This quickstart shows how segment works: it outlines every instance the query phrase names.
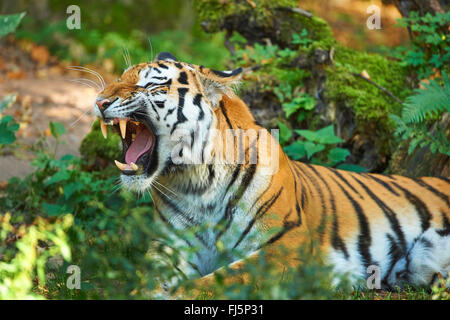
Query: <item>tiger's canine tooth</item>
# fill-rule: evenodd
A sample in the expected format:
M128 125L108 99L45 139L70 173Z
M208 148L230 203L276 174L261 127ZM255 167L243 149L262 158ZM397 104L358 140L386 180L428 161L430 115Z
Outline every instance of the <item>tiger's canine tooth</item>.
M125 139L126 135L126 133L127 121L129 120L125 119L121 119L120 121L119 119L119 124L122 138Z
M122 171L124 171L127 167L127 165L120 162L116 160L114 160L115 163L118 168Z
M106 140L107 138L107 129L106 125L103 120L104 119L100 119L100 124L102 135L103 135Z
M138 170L138 166L134 163L132 162L131 161L130 166L133 171L137 171Z

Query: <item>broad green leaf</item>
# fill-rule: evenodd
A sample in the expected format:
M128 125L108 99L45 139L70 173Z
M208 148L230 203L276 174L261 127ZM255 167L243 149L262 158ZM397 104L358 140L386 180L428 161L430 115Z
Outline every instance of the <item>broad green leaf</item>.
M65 134L66 130L63 124L62 124L58 122L50 122L50 130L53 137L57 138L62 135Z
M292 131L283 123L279 121L277 121L280 132L279 139L280 137L280 144L282 145L287 142L291 138L292 134Z
M337 164L338 163L345 161L346 158L350 155L350 151L348 149L340 148L333 148L335 149L331 149L328 154L328 158L331 163L330 165L333 166Z
M295 130L295 132L302 136L309 141L315 142L323 144L334 144L343 142L343 140L335 135L334 132L334 127L335 126L331 125L316 131L306 130Z
M55 216L60 214L64 212L64 208L61 206L54 204L43 203L42 205L46 213L51 216Z
M47 186L48 186L55 183L67 180L70 178L71 174L71 172L66 170L61 170L63 171L59 171L52 176L51 177L51 178L44 183L46 187Z
M15 133L19 128L19 124L15 122L12 116L8 115L8 116L3 117L0 122L0 145L3 144L10 144L14 142L16 140Z
M63 186L63 188L64 194L66 199L68 199L77 191L82 189L84 184L76 182L74 183L70 183L66 185Z
M304 143L305 150L308 158L310 158L316 153L324 150L325 148L326 147L322 144L316 144L308 141Z
M4 15L0 15L0 37L2 37L14 31L16 31L15 30L26 13L24 12L18 14Z
M298 160L306 156L306 152L305 148L304 143L303 141L297 141L283 148L283 149L290 158L294 160Z

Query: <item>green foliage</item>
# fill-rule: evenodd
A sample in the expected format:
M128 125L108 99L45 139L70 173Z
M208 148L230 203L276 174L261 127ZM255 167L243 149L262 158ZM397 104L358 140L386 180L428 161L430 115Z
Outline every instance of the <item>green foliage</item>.
M432 79L429 84L424 83L425 89L415 89L416 94L406 98L402 112L402 118L406 124L418 123L423 121L428 118L433 118L445 111L450 112L450 81L446 73L444 71L442 81L444 86L440 86L438 82Z
M294 132L303 139L298 139L283 148L288 156L295 160L309 161L312 163L327 166L336 167L340 169L361 172L365 171L365 169L356 165L350 165L343 163L350 154L349 150L344 148L338 147L336 145L343 142L343 140L334 134L334 125L330 125L316 131L306 130L294 130ZM284 135L284 140L280 141L286 143L292 135L286 135L287 126L282 129L283 124L280 128L280 136Z
M43 22L39 33L35 32L35 22L32 17L24 20L24 28L16 33L16 38L27 38L37 43L45 45L62 60L73 60L80 64L96 63L107 59L113 63L113 72L122 73L127 67L124 58L125 51L129 52L132 65L154 59L156 54L163 51L168 51L172 53L180 60L203 65L207 65L213 68L220 69L224 68L224 61L230 55L222 45L224 34L208 35L199 30L193 30L177 29L161 31L155 34L147 33L138 28L132 29L130 23L122 26L122 32L105 30L98 25L88 29L72 30L67 29L65 20L61 20L50 23Z
M413 32L414 36L409 47L398 47L393 51L393 55L400 60L402 65L409 67L416 71L419 79L426 79L437 71L443 71L448 70L450 59L450 37L448 27L450 20L450 12L441 13L437 12L434 16L430 12L421 17L417 12L410 12L408 17L404 17L398 20L398 26L403 27L407 27Z
M45 272L53 273L53 277L40 280L40 286L33 285L32 292L38 292L40 287L45 286L45 298L129 298L150 297L150 291L158 285L152 274L164 274L168 276L176 272L172 270L156 270L157 262L146 256L149 244L153 238L164 238L159 225L154 222L153 211L149 195L136 196L123 190L119 192L115 177L105 179L103 172L91 172L83 171L83 161L73 156L67 155L59 159L54 158L54 153L40 148L33 163L35 171L23 179L11 178L5 190L0 193L0 207L5 211L11 213L10 223L16 226L25 226L39 217L48 221L61 221L69 212L73 218L73 224L66 230L67 242L71 249L72 255L71 263L79 266L82 271L82 290L69 290L65 284L67 263L57 268L45 267ZM53 236L47 234L47 239L43 236L39 238L45 248L49 250L38 263L41 269L47 257L52 256L59 245ZM10 257L18 250L31 250L33 244L24 239L28 242L16 242L0 253ZM24 263L22 268L18 268L11 277L15 278L22 274L34 275ZM57 140L62 139L63 127L54 123L52 132ZM20 267L25 258L9 262ZM5 295L10 297L16 287L7 288ZM23 290L30 291L29 280ZM17 294L24 293L18 289Z
M39 217L30 226L22 225L18 227L12 222L10 213L0 213L0 255L2 258L0 262L0 299L41 299L44 297L38 292L46 282L46 266L50 258L58 256L67 261L71 261L71 251L69 247L66 233L73 223L73 216L67 215L51 222L43 218ZM47 249L42 248L43 242L50 245ZM14 237L18 237L13 247L11 244ZM38 289L35 283L36 279L38 283Z
M15 134L15 133L19 128L19 124L14 120L12 116L8 115L9 116L3 116L0 121L0 145L12 144L16 139Z
M1 116L1 112L13 104L16 98L17 94L11 94L4 97L0 102L0 150L2 147L2 145L7 145L11 144L16 140L15 133L20 127L18 123L14 120L12 116Z
M395 134L403 140L409 140L408 154L415 150L418 146L422 147L429 146L433 154L437 151L450 156L450 143L447 138L448 134L440 127L440 122L444 115L450 113L450 80L444 71L442 79L442 87L439 83L439 80L430 80L430 84L424 84L425 89L415 89L416 94L407 98L403 106L401 117L392 114L391 119L396 123L397 127Z
M0 37L2 37L10 33L15 31L23 17L24 17L26 13L24 12L23 12L18 14L4 15L0 15Z

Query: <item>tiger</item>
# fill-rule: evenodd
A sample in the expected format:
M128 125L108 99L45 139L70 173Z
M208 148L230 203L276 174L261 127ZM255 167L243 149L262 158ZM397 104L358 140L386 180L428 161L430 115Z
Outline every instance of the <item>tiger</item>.
M369 277L368 268L375 266L379 268L382 288L390 290L398 286L431 286L439 276L447 277L450 270L450 182L448 177L407 178L403 176L353 172L295 161L288 158L277 138L256 121L247 105L236 94L234 89L241 80L243 69L219 71L206 67L179 61L170 53L162 52L151 62L140 63L127 68L117 81L108 84L99 94L94 103L95 115L100 118L100 127L105 139L108 133L107 126L113 126L122 139L123 154L121 161L114 161L121 172L120 179L124 188L138 192L151 192L156 217L167 229L178 232L174 243L196 248L195 254L187 255L178 268L189 279L209 279L225 265L231 268L241 268L248 261L256 259L264 249L268 258L275 257L280 245L288 251L282 264L295 265L298 259L294 254L299 247L317 241L326 261L337 274L347 275L354 284ZM225 141L238 141L227 152L235 154L241 149L241 161L226 161ZM264 152L256 152L256 161L251 161L250 151L258 147L264 137L272 147ZM183 237L183 230L203 226L193 237ZM244 139L238 139L238 132L255 132ZM182 161L184 153L200 161ZM224 262L221 253L225 248L228 252ZM271 154L273 160L264 162Z

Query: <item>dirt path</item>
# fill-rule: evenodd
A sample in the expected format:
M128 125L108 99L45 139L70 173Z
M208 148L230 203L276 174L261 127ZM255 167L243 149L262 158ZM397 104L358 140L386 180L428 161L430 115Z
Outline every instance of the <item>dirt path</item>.
M4 113L13 115L20 124L20 128L16 135L19 144L31 145L38 141L41 135L49 136L48 130L50 121L56 121L65 125L66 133L63 138L64 144L60 145L57 152L58 156L66 154L79 154L78 149L84 136L90 131L90 127L94 119L91 112L83 115L86 111L92 109L96 94L94 89L68 81L74 76L68 75L55 75L43 79L35 77L27 77L23 79L11 80L4 80L0 85L0 99L10 93L17 93L17 99L13 106L7 109ZM15 176L22 177L34 170L29 163L33 156L30 152L19 148L8 154L0 155L0 182ZM50 136L48 148L54 148L54 139ZM80 120L74 123L78 119Z

